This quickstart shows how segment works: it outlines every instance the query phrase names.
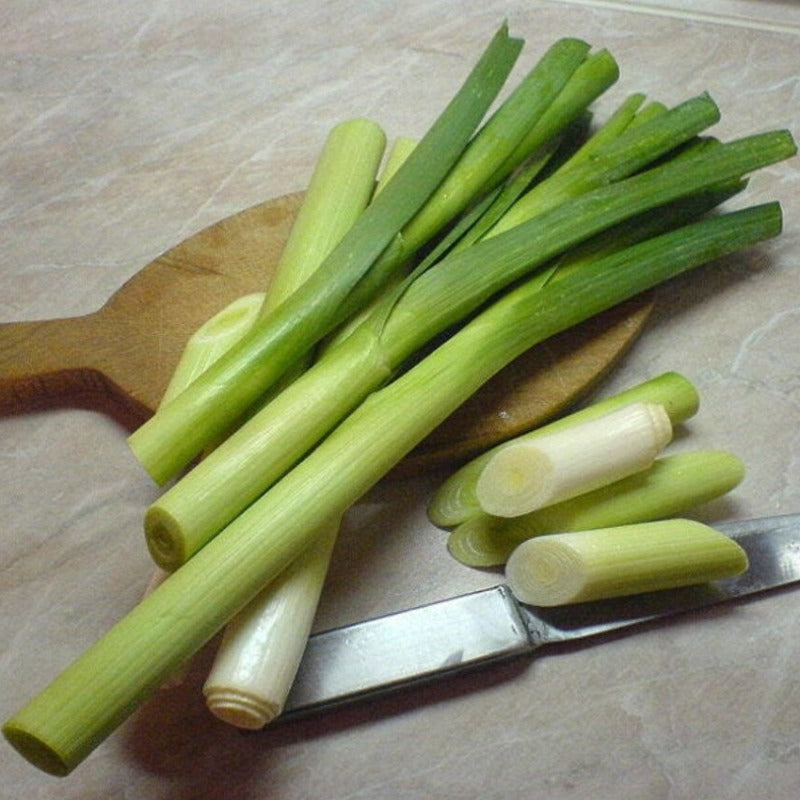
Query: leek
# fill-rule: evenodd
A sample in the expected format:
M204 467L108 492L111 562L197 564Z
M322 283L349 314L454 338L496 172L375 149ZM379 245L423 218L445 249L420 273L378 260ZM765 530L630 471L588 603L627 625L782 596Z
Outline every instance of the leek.
M237 298L201 325L188 339L161 399L161 404L167 403L200 375L248 331L255 321L264 302L265 294L261 291Z
M547 424L494 447L462 466L446 479L434 493L428 504L427 512L431 523L442 528L451 528L471 517L482 513L476 494L477 481L486 464L506 447L515 442L533 441L542 436L572 427L597 418L631 403L638 402L658 403L665 409L673 427L695 415L699 406L699 396L693 384L683 376L675 372L666 372Z
M503 565L516 546L531 538L550 533L574 531L644 522L684 514L698 506L720 497L734 489L744 477L744 465L736 456L724 451L698 451L680 453L657 459L649 469L565 501L513 518L500 518L479 511L456 526L447 538L447 549L454 558L467 566L483 568Z
M494 233L505 231L543 211L554 207L589 190L629 176L691 138L719 120L719 108L707 94L692 98L640 125L629 124L626 130L606 141L602 136L598 147L590 139L586 146L589 151L586 155L579 152L547 180L540 183L518 201L494 228Z
M512 443L489 460L477 480L476 495L483 511L497 516L514 517L569 499L649 468L657 456L672 438L672 427L666 410L658 404L634 402L599 418L535 439Z
M158 564L172 570L192 555L314 445L348 412L433 337L461 320L516 280L569 247L623 220L740 175L794 151L792 139L779 131L721 145L701 156L669 162L614 184L593 190L505 232L452 254L410 282L385 315L375 314L376 325L369 318L148 509L145 521L147 542ZM575 270L560 269L550 283Z
M521 602L542 606L554 606L638 594L699 584L740 574L748 568L747 554L735 541L710 527L696 521L676 519L594 530L548 535L527 541L512 553L506 566L506 579L513 593Z
M641 291L714 258L778 234L781 223L780 206L770 203L701 222L634 247L529 292L525 283L495 302L406 372L370 396L292 470L112 628L3 726L5 738L24 756L45 771L63 775L75 768L180 664L209 639L310 545L325 522L342 514L430 432L497 371L534 344Z

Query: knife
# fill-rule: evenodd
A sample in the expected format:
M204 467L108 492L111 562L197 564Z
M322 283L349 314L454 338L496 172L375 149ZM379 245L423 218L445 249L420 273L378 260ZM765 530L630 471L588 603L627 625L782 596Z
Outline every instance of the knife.
M297 717L461 673L482 666L531 654L543 646L595 636L661 618L710 606L800 581L800 514L718 524L713 527L736 540L748 552L749 570L735 577L700 585L611 600L545 609L520 605L505 584L317 633L311 636L281 718Z

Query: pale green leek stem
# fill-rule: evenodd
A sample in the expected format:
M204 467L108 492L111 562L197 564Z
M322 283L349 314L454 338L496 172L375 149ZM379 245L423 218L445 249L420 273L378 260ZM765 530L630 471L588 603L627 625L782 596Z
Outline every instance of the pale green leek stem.
M542 606L554 606L592 601L694 585L734 576L745 571L749 565L746 553L735 541L706 525L692 520L674 519L625 526L543 536L523 543L511 555L506 566L506 579L513 593L521 602Z
M492 457L506 447L517 441L533 441L544 435L569 428L600 417L610 412L635 402L646 402L657 403L665 408L673 426L677 425L694 415L699 407L699 398L694 385L679 373L667 372L608 398L602 400L497 446L467 463L447 478L434 494L428 506L428 515L432 523L440 527L447 528L460 524L470 517L481 514L481 508L476 495L476 484L481 473Z
M733 490L744 479L745 469L740 459L724 451L699 451L679 453L657 459L648 470L563 502L555 504L516 518L498 518L479 511L454 528L447 540L448 551L457 560L466 566L485 568L503 565L515 547L528 539L545 534L615 526L655 520L684 514Z
M264 301L264 292L242 296L233 301L198 328L188 339L180 358L161 400L162 404L168 402L178 394L244 335L257 318L260 308Z
M288 239L281 254L261 312L262 317L269 314L296 290L321 265L351 228L370 202L374 189L374 183L386 145L386 137L381 127L369 119L357 118L338 123L328 133Z
M649 468L657 456L672 438L672 426L665 408L658 404L637 402L612 411L602 416L533 440L516 441L489 459L477 480L476 493L483 512L504 517L518 517L537 509L573 498Z

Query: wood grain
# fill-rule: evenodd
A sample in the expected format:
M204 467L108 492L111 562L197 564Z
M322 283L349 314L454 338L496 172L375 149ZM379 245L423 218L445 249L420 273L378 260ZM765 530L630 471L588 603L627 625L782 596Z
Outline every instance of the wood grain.
M302 199L302 192L270 200L228 217L171 248L132 277L97 311L83 317L0 324L0 414L9 415L57 407L87 407L109 415L130 430L142 423L157 406L188 336L203 322L236 297L266 288ZM589 391L619 359L643 329L652 306L649 298L637 298L537 346L502 371L424 442L404 462L402 472L464 459L485 447L504 440L559 413Z

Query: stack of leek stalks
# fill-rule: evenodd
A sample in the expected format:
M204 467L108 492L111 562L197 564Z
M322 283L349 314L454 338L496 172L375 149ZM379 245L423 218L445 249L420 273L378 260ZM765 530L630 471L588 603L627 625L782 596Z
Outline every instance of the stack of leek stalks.
M779 130L725 143L701 135L720 118L715 102L703 95L671 108L630 96L582 147L575 146L590 103L617 80L613 56L571 38L555 43L483 124L523 46L502 26L445 110L302 283L277 304L265 303L244 335L130 437L130 445L150 475L162 484L175 478L201 455L198 465L175 483L145 516L148 544L157 562L171 575L3 726L5 736L30 762L53 774L67 775L197 650L256 599L269 607L269 586L281 586L301 557L319 561L298 584L318 586L337 522L359 498L491 376L531 346L677 274L778 234L782 222L777 202L706 217L705 213L743 187L743 176L795 154L792 136Z

